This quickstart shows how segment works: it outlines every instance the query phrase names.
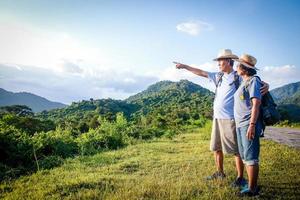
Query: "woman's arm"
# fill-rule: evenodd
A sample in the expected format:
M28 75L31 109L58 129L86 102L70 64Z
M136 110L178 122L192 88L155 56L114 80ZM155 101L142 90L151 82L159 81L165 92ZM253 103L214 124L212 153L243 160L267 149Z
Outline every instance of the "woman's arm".
M251 101L252 105L250 121L249 127L247 131L247 135L246 135L248 139L248 140L252 140L254 138L255 134L255 125L256 125L260 110L261 100L257 98L252 98Z

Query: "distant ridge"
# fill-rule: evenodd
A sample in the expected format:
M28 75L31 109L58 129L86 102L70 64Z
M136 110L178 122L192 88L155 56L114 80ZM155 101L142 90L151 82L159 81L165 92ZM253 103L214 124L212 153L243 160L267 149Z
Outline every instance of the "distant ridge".
M282 119L288 119L289 121L296 122L300 122L300 82L294 82L296 83L291 83L275 89L271 90L271 93L275 101L278 105L278 107L281 113Z
M295 104L300 106L300 80L299 82L291 83L275 89L271 90L271 93L275 101L280 104L286 104L288 103Z
M31 93L25 92L20 92L16 93L8 91L4 89L0 88L0 106L19 105L25 105L29 107L35 112L40 112L44 110L49 110L59 108L63 108L67 106L67 105L58 102L54 102L50 101L45 98Z

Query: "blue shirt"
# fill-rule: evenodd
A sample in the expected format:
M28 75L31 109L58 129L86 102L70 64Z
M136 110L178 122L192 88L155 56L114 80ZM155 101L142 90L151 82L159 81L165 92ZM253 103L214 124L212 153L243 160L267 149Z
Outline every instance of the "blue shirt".
M221 83L217 88L216 97L215 95L214 104L214 118L219 119L233 119L234 117L234 113L233 109L234 105L234 94L236 91L236 87L234 83L234 76L236 72L234 71L233 71L229 74L225 73L223 74ZM218 73L213 73L209 72L208 75L209 80L214 82L216 86L217 82ZM241 77L239 77L239 81L241 82Z
M254 76L249 82L247 88L245 87L246 81L243 81L240 86L236 92L234 96L234 116L237 128L238 127L242 127L247 125L250 123L251 111L252 108L251 99L254 98L261 100L262 96L260 90L262 86L262 84L259 78Z

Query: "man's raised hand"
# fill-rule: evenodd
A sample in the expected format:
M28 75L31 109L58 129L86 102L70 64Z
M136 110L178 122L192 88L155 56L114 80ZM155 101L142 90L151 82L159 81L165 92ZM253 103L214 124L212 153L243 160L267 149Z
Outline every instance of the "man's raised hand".
M182 69L186 67L187 66L181 63L173 61L175 62L172 63L176 64L176 68L178 69Z

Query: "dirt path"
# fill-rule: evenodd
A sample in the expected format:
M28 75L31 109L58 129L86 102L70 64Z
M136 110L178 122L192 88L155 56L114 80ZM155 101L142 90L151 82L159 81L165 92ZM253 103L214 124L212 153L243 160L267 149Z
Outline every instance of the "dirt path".
M283 144L300 149L300 129L285 128L271 127L267 127L265 131L265 139L269 139L277 142Z

